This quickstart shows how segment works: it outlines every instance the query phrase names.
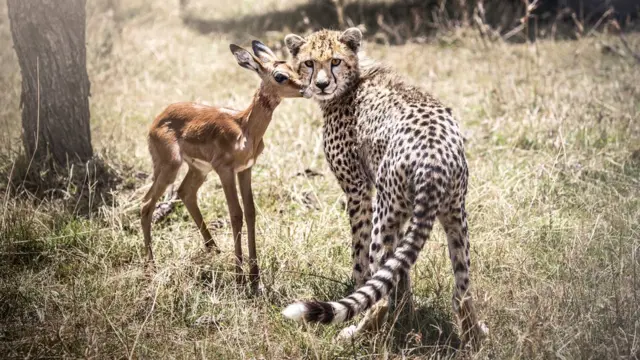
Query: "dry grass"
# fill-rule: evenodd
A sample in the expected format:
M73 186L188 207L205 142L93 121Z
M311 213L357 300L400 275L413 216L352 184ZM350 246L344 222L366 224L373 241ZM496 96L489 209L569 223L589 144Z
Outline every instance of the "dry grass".
M376 336L353 343L333 343L338 327L299 327L282 319L279 309L296 298L336 299L350 289L349 228L339 189L324 160L321 143L321 118L316 105L303 99L286 101L279 107L266 137L267 149L254 170L258 215L258 248L266 295L252 299L234 286L231 236L222 191L213 175L199 196L206 219L224 224L214 236L225 252L216 258L205 255L198 232L182 207L154 229L157 272L145 275L137 203L149 181L138 179L151 170L144 135L152 117L171 101L192 100L241 107L248 103L258 78L235 64L227 43L240 40L221 34L203 36L182 26L176 4L137 0L123 3L115 14L105 10L103 2L91 2L88 11L88 68L93 87L91 100L93 144L103 159L135 174L114 190L114 200L87 216L79 216L56 200L42 200L8 192L5 179L1 181L2 219L0 230L0 353L9 358L268 358L439 358L469 356L473 358L638 358L640 351L640 69L629 59L600 53L598 45L618 41L602 35L571 42L540 41L535 47L497 43L485 46L477 37L449 35L430 45L367 46L369 55L388 62L455 109L465 131L472 179L468 201L473 259L472 273L479 311L492 333L478 354L464 354L453 350L457 342L450 309L451 276L443 233L438 227L413 272L418 313L413 330L387 329ZM0 8L1 73L0 120L3 155L0 169L6 174L13 165L19 143L19 71L11 45L4 2ZM221 17L287 6L285 0L265 2L256 10L245 1L209 3L207 9ZM309 178L295 175L309 167L324 176ZM640 49L640 36L628 36L632 45ZM207 326L196 323L205 316L212 318Z

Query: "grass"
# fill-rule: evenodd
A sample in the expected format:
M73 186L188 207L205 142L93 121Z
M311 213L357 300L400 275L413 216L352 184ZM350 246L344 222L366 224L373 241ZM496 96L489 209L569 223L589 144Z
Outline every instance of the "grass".
M412 272L417 313L412 331L390 327L374 336L352 343L334 343L339 326L303 327L285 321L278 312L287 304L298 298L336 299L350 290L350 235L341 192L323 158L320 114L316 105L306 100L287 100L277 109L266 137L266 150L254 168L258 223L258 251L265 289L264 296L252 298L234 285L231 234L223 192L213 174L199 193L205 219L221 224L214 236L224 253L216 258L204 254L201 238L182 206L153 230L157 270L146 273L138 215L139 200L149 183L150 162L144 136L152 118L170 102L192 100L241 108L248 104L258 79L236 64L227 47L231 41L247 46L253 33L238 39L225 34L202 35L181 25L176 3L124 1L114 13L100 1L88 4L88 69L92 85L91 103L93 144L98 154L125 178L112 192L108 200L86 215L65 204L75 198L34 196L0 178L1 221L0 226L0 351L6 358L208 358L212 359L457 358L638 358L640 350L640 67L628 59L600 52L600 44L615 44L618 39L601 34L571 42L541 41L534 45L484 44L476 35L447 34L443 41L390 47L367 44L368 55L392 64L394 68L453 107L464 129L471 175L468 205L472 246L472 280L479 313L492 332L480 351L471 355L455 350L457 339L450 307L452 279L444 237L439 225ZM1 171L7 175L19 161L20 79L4 3L0 7L0 82L4 91L0 98ZM287 1L271 0L254 9L246 2L194 3L221 18L247 12L287 8ZM316 177L297 176L307 168L322 174ZM630 43L640 49L640 35L628 35Z

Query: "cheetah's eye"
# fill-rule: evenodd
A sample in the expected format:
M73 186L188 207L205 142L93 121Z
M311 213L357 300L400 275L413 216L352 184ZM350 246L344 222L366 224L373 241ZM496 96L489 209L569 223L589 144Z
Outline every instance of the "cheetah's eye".
M331 64L333 66L337 66L341 63L341 59L334 59L336 58L332 59Z
M309 67L313 67L314 64L312 60L308 60L304 62L305 66Z

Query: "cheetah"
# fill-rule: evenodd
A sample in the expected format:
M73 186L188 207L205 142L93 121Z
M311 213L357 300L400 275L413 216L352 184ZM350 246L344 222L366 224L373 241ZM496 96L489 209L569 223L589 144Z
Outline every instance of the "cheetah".
M468 175L462 136L451 109L417 87L408 84L388 67L361 56L362 32L355 27L342 31L319 30L304 38L294 34L286 35L285 43L292 56L293 65L306 86L305 97L315 98L323 113L323 143L326 159L346 196L352 235L353 276L358 291L336 302L307 301L290 304L283 312L283 316L299 321L330 323L344 322L365 311L369 311L360 324L343 329L342 336L354 336L382 319L388 308L388 296L397 285L397 292L407 291L410 270L427 240L437 217L445 230L455 281L452 303L454 310L461 322L462 339L476 344L486 330L483 324L478 323L472 304L469 275L470 261L467 215L465 209Z

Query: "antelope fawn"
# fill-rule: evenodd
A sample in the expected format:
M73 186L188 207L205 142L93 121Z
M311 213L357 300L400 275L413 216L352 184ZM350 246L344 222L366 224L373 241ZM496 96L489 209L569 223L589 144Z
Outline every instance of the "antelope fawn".
M252 288L256 291L259 281L259 270L257 262L255 239L255 210L251 184L251 167L264 149L263 136L271 120L273 112L283 98L300 97L303 87L296 72L283 61L279 60L267 46L254 39L252 46L255 55L232 43L230 49L240 66L256 72L261 79L261 83L250 105L244 110L235 110L227 108L206 106L194 103L176 103L168 106L152 123L148 136L148 144L153 163L153 183L143 200L141 220L146 250L150 264L154 260L151 242L151 228L152 216L156 203L169 185L173 183L183 161L188 164L189 169L177 192L200 231L207 249L219 250L206 226L197 203L197 192L210 171L214 170L220 178L230 215L235 248L237 282L243 284L241 233L243 221L243 211L239 203L236 185L237 176L247 224L248 246L250 269L249 276Z

